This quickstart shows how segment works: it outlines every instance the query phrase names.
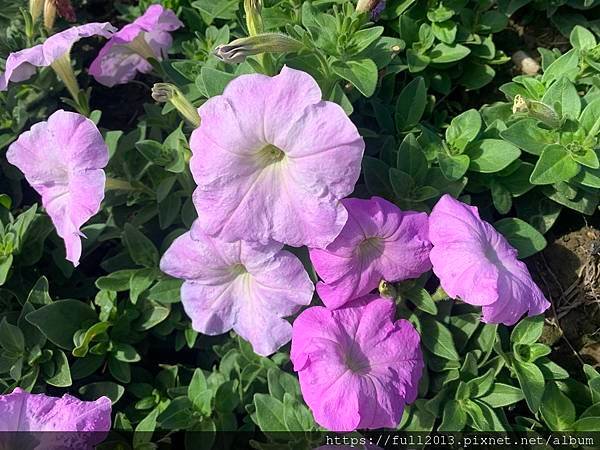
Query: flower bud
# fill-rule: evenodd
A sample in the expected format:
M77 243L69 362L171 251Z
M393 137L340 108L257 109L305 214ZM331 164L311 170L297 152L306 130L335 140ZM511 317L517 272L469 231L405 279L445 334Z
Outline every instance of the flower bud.
M384 280L381 280L378 287L378 290L381 297L386 298L395 299L397 296L397 291L394 285Z
M200 117L196 108L187 100L183 94L175 85L168 83L155 83L152 89L152 98L156 101L162 103L170 102L187 121L197 128L200 124Z
M55 3L51 0L46 0L44 4L43 20L45 29L49 32L53 29L56 18L57 13L57 9Z
M44 1L46 0L30 0L29 3L29 11L32 18L34 22L41 16L44 8Z
M259 34L263 32L263 23L261 14L262 8L262 0L244 0L244 8L246 16L246 22L248 30L250 36L254 36Z
M241 63L249 56L265 53L292 53L300 51L304 46L301 42L286 35L278 33L265 33L263 34L237 39L228 44L216 47L214 53L218 58L227 63Z

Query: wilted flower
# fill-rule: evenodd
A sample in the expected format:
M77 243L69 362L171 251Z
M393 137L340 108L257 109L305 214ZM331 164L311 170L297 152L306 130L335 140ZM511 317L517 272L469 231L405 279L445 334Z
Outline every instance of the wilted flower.
M49 31L53 28L57 13L61 17L62 17L68 21L72 22L76 19L74 10L71 4L70 0L45 0L44 7L44 27Z
M108 149L94 123L80 114L59 110L52 114L47 121L34 124L29 131L22 134L10 147L7 153L7 160L23 172L28 183L41 195L43 204L56 228L58 235L64 239L67 259L78 265L82 249L79 229L88 219L97 213L104 195L105 177L103 169L108 161Z
M163 60L172 44L171 32L183 26L183 24L171 10L163 8L160 4L152 4L146 12L132 23L125 26L119 31L107 42L89 68L89 73L100 83L109 87L119 84L123 84L133 80L138 72L147 73L153 69L147 59Z
M65 393L61 398L48 396L43 394L31 394L17 388L10 394L0 396L0 432L42 432L55 432L34 435L42 441L37 446L27 447L49 450L54 450L72 448L90 450L105 439L111 425L111 400L106 397L102 397L95 401L82 401Z
M439 201L431 213L429 227L429 236L433 246L430 255L434 273L439 277L442 287L450 297L458 298L470 304L482 306L483 322L513 325L526 312L531 316L543 313L550 305L538 287L533 281L525 264L517 259L517 251L488 223L480 219L477 208L465 204L445 194Z
M403 212L393 204L381 198L375 197L368 200L358 199L345 199L341 201L348 211L348 220L336 239L324 249L310 249L310 257L315 269L323 281L317 284L317 292L327 307L336 308L355 298L363 296L378 287L381 280L392 282L415 278L431 269L429 254L431 245L428 239L428 218L425 213L411 212Z
M178 237L162 257L160 265L162 271L172 276L186 280L181 289L181 298L185 311L192 320L192 325L195 330L208 335L222 334L232 329L253 346L255 352L268 357L291 339L291 324L282 318L296 313L302 305L310 304L314 288L300 260L291 253L281 250L282 245L274 243L264 246L257 246L243 242L227 243L210 237L195 228L193 240L190 232Z
M214 53L218 58L227 63L241 63L249 56L265 53L287 53L300 51L304 46L300 41L280 33L265 33L263 34L237 39L228 44L216 46Z
M10 54L7 59L5 72L0 75L0 91L6 90L9 82L19 82L27 80L34 75L37 67L51 66L61 79L73 97L76 98L79 90L71 65L70 52L73 45L81 39L93 36L111 37L116 29L109 23L90 23L80 26L76 26L55 34L46 39L44 43Z
M193 154L190 167L198 187L194 194L194 202L199 214L199 224L207 234L219 236L226 241L245 240L266 243L273 240L295 246L325 247L339 234L347 219L347 212L339 200L351 193L359 176L364 143L355 126L337 104L321 100L321 92L313 77L303 72L285 67L278 76L270 77L258 74L242 75L230 82L222 95L211 98L199 108L202 124L193 132L190 143Z
M391 300L382 299L374 295L368 295L352 302L339 309L333 310L322 307L312 307L303 311L294 322L291 353L294 370L298 372L303 398L312 411L317 423L331 431L348 431L367 428L396 427L400 421L405 404L413 402L417 395L418 385L424 364L419 344L419 335L410 322L403 320L393 321L396 307Z

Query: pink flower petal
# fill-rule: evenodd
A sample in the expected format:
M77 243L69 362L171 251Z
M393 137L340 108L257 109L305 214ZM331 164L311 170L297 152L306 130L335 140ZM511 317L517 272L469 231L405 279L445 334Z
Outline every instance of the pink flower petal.
M256 74L239 76L228 85L223 95L211 98L198 110L202 120L201 126L193 132L191 142L193 154L190 166L198 187L194 195L194 202L199 213L199 226L207 233L228 241L244 240L266 243L273 240L294 246L308 245L323 248L336 237L347 220L347 214L339 200L351 193L359 174L364 143L354 126L339 106L320 100L321 94L315 82L308 74L285 67L278 76L270 77Z
M429 253L431 246L428 239L428 219L425 213L403 212L393 204L381 198L374 197L368 200L348 198L341 201L349 213L348 220L337 238L326 249L310 249L310 256L315 269L323 281L317 285L317 292L327 307L336 308L355 298L364 296L376 288L381 280L394 282L418 277L430 269Z
M291 325L283 318L296 313L302 306L310 303L314 288L300 261L291 253L281 250L281 245L273 242L264 246L242 242L228 243L206 235L195 225L192 232L186 233L176 239L161 259L161 270L170 275L186 280L181 291L182 302L187 314L191 317L193 329L209 335L222 334L232 329L251 343L256 353L265 356L272 354L291 339Z
M7 153L8 161L19 168L24 174L27 181L42 196L42 202L54 224L58 234L64 239L67 252L67 259L77 266L81 254L80 227L90 218L98 212L104 196L105 175L103 169L108 162L108 149L94 123L80 114L59 110L51 115L47 121L34 124L29 131L22 134L10 147Z
M332 431L350 431L361 428L397 427L405 405L415 400L418 386L424 364L419 346L419 336L410 323L404 320L393 322L395 307L392 301L369 295L351 302L339 309L331 310L321 307L311 307L302 312L294 322L291 355L291 359L298 374L303 397L320 425Z
M483 321L493 323L515 324L523 314L535 315L540 314L550 306L543 294L533 281L525 264L517 259L517 252L490 224L480 219L477 208L466 205L445 194L430 213L429 236L433 246L430 256L434 272L440 280L441 286L451 297L459 298L468 303L483 306Z

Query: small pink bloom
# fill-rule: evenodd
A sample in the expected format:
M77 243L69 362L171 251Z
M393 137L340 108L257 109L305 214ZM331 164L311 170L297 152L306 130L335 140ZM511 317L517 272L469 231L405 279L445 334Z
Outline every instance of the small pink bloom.
M428 218L426 214L411 211L403 212L393 204L381 198L375 197L368 200L349 198L341 201L348 212L348 220L338 237L324 249L310 249L310 257L315 269L323 281L318 283L317 292L327 307L336 308L355 298L361 297L376 288L381 280L392 282L415 278L431 269L429 254L431 245L428 239Z
M172 43L171 32L183 26L183 24L171 10L163 8L160 4L154 4L149 7L146 12L132 23L125 26L119 31L107 42L89 68L89 73L100 83L109 87L119 84L123 84L133 80L138 72L147 73L151 71L153 67L146 60L151 57L158 60L165 58Z
M298 258L289 252L281 250L282 245L274 243L265 246L248 244L244 242L227 243L206 235L200 230L195 230L193 240L189 232L177 238L162 257L160 266L162 271L172 276L186 280L181 289L181 298L186 313L191 317L193 329L208 335L222 334L232 329L252 344L255 352L264 356L272 354L291 339L291 324L282 318L296 313L301 306L309 304L312 298L314 287Z
M347 220L347 213L340 200L351 193L360 173L364 143L355 126L338 105L321 99L321 92L313 77L303 72L285 67L278 76L270 77L258 74L242 75L230 82L222 95L211 98L200 107L201 126L192 133L191 146L193 153L190 167L198 187L194 194L194 202L199 214L199 225L207 233L229 241L243 240L265 242L273 240L294 246L326 247L339 233Z
M429 236L433 246L430 256L434 272L440 280L442 287L450 297L457 298L474 305L482 306L483 322L513 325L525 313L531 316L543 313L550 305L538 287L533 281L525 264L517 259L517 251L488 223L480 219L477 208L465 204L445 194L435 206L430 217Z
M375 295L368 295L345 305L341 309L332 310L322 307L312 307L303 311L294 322L291 353L294 370L298 372L303 398L312 411L317 423L331 431L351 431L358 428L367 429L386 427L395 427L399 424L405 404L413 402L416 398L420 379L424 365L419 343L420 337L410 322L403 320L394 321L395 305L391 300L383 299Z
M10 147L7 153L7 160L23 172L28 183L41 195L43 204L56 228L58 235L65 240L67 258L77 267L81 254L81 233L79 229L87 220L98 212L104 196L105 175L102 169L108 164L108 149L94 123L80 114L59 110L52 114L47 121L34 124L29 131L22 134Z
M36 72L36 68L49 66L54 63L57 59L69 54L73 45L81 39L93 36L101 36L107 38L111 36L116 30L113 26L108 23L90 23L80 26L76 26L55 34L46 39L44 43L10 54L7 59L5 72L0 75L0 91L6 90L9 82L19 82L27 80Z
M102 397L95 401L82 401L65 393L61 398L48 396L43 394L31 394L17 388L10 394L0 396L0 432L54 432L34 435L43 442L34 447L54 450L72 448L90 450L105 439L111 425L111 402L109 398ZM27 439L21 433L20 438Z

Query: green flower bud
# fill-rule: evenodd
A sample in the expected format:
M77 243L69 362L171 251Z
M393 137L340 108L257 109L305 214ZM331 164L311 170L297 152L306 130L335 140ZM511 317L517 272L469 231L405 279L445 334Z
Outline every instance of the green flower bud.
M395 299L397 296L397 290L393 284L388 282L384 280L381 280L378 287L379 293L381 297L386 298Z
M162 103L170 102L186 120L196 128L200 126L200 117L196 108L189 102L178 88L172 84L168 83L155 83L152 89L152 96L155 101Z
M228 44L216 47L214 53L218 58L227 63L241 63L249 56L265 53L292 53L300 51L304 47L301 42L286 35L278 33L265 33L263 34L237 39Z
M261 14L262 10L262 0L244 0L244 8L246 16L246 22L248 30L250 36L254 36L263 33L263 23Z

